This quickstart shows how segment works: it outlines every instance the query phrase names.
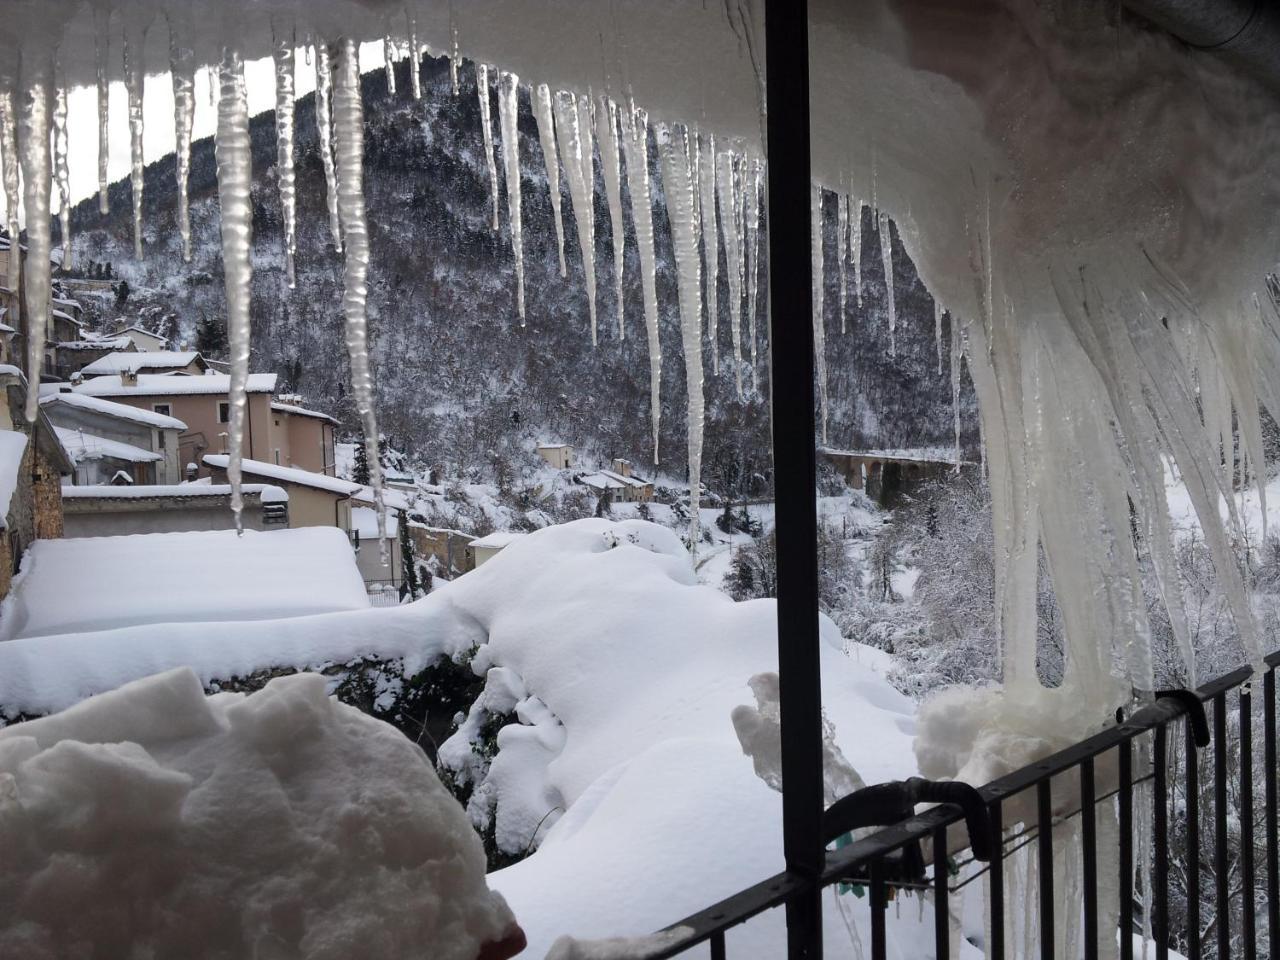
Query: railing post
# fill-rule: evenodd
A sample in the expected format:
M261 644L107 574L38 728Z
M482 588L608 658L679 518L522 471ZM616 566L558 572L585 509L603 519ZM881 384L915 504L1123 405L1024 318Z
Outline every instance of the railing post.
M815 881L811 889L787 901L788 955L792 960L820 958L822 951L821 892L817 882L825 859L820 829L823 806L819 648L815 437L814 428L814 349L811 328L810 153L807 1L803 0L765 0L766 133L772 411L777 535L777 601L783 788L783 832L786 869Z

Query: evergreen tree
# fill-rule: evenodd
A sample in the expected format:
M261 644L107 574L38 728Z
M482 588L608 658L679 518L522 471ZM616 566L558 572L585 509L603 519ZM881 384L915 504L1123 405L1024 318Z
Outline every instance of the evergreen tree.
M116 298L115 302L116 308L121 308L127 303L130 293L130 288L127 280L121 280L115 289Z
M354 463L352 477L353 482L363 485L370 485L370 472L365 442L363 436L356 440Z
M215 358L220 358L226 355L227 345L226 329L218 317L205 314L197 325L196 336L196 349L206 357Z
M417 599L422 592L418 576L413 544L409 531L409 522L407 513L401 509L398 515L399 537L404 588L406 593L410 600Z

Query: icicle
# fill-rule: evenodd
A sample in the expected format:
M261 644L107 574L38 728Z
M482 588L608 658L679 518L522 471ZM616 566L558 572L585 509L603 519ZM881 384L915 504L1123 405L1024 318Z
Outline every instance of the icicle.
M247 411L247 387L250 345L250 293L252 273L251 251L252 241L251 161L252 157L247 96L242 58L238 50L224 48L219 73L221 90L215 139L215 151L219 196L230 368L227 475L232 488L231 504L237 530L242 531L242 499L241 494L243 445Z
M744 254L742 195L735 185L736 157L725 150L716 159L718 168L716 188L719 194L720 219L724 227L723 231L729 298L728 310L730 323L736 391L739 400L743 400L741 341L741 318L743 298Z
M369 247L363 188L363 120L358 52L358 44L353 39L343 39L339 44L335 77L334 110L339 207L345 241L343 310L345 318L346 344L350 362L352 390L362 427L377 515L378 532L384 566L389 556L386 535L386 517L372 376L369 356L366 308Z
M687 128L659 127L657 133L664 189L671 228L678 283L678 297L686 375L689 491L691 516L689 534L690 553L696 555L700 532L700 484L704 413L701 319L701 272L695 225L697 191L692 162L692 149Z
M938 375L942 375L943 369L941 340L942 332L942 319L943 311L940 302L934 299L934 340Z
M98 128L99 136L98 157L99 212L103 215L109 214L109 87L107 70L110 40L109 35L111 8L105 4L94 8L95 47L96 65Z
M816 182L811 185L811 233L812 315L815 355L818 379L822 444L828 444L828 383L825 342L823 255L823 228L822 191Z
M51 295L51 267L50 192L52 177L52 161L50 151L50 107L52 99L52 64L47 58L28 54L23 59L22 91L19 101L18 132L18 151L21 163L28 251L25 261L25 309L28 325L28 386L25 415L28 421L34 423L38 414L40 374L43 368ZM18 237L16 233L11 236L10 260L24 260L18 254Z
M416 27L416 19L406 12L409 36L410 58L409 72L413 99L416 101L421 99L421 79L420 75L421 63L421 48Z
M397 92L395 71L394 66L396 55L396 44L389 34L384 36L383 43L383 50L387 92L389 97L394 97Z
M841 334L847 333L846 311L847 299L847 241L849 222L848 195L840 193L836 194L837 220L836 258L839 284L839 311Z
M564 231L561 212L560 173L550 89L546 84L539 84L533 98L534 113L545 163L556 236L560 275L563 279L567 274L564 248Z
M963 333L961 325L956 315L951 312L950 319L950 375L953 416L955 460L958 469L961 459L960 381L963 352Z
M711 348L713 373L719 374L718 323L718 266L720 247L717 210L717 155L714 135L699 136L705 143L704 158L700 167L699 186L701 210L707 321ZM742 395L741 384L741 366L736 351L734 370L739 399ZM730 304L731 316L738 308L738 301ZM731 237L726 234L726 242L732 242ZM734 189L731 182L727 189ZM738 338L735 333L735 346Z
M309 34L308 39L306 44L304 44L304 62L306 66L311 67L313 63L313 43Z
M607 204L610 216L613 247L613 265L615 296L619 339L625 338L623 288L624 246L625 237L622 213L620 156L618 137L618 112L617 103L603 95L600 99L600 107L596 114L597 132Z
M748 308L748 334L750 341L750 354L753 388L759 390L759 374L757 356L757 340L756 325L758 305L759 216L760 204L761 164L756 158L750 161L750 172L743 175L744 215L746 230L746 261Z
M486 165L489 177L492 215L491 220L491 229L495 231L499 230L498 181L493 142L488 75L488 67L484 64L476 63L476 84L482 130L482 138Z
M519 159L518 120L518 97L519 77L513 73L503 72L499 75L498 92L499 118L503 144L504 167L511 237L517 281L517 310L522 328L525 324L524 268L522 232L521 189Z
M862 261L862 213L863 205L860 199L849 197L850 232L849 237L849 256L854 268L855 291L858 307L862 308L863 298Z
M887 213L881 212L878 215L878 227L885 281L890 342L890 356L896 357L896 300L895 296L891 236Z
M342 251L342 238L338 207L338 200L332 136L332 62L330 47L322 38L316 44L316 72L315 113L319 146L326 185L330 233L336 250Z
M54 143L54 174L59 196L59 219L62 248L62 269L69 271L72 267L71 236L70 216L71 212L68 129L67 118L68 107L66 88L58 84L53 115Z
M19 215L20 193L20 163L17 144L17 112L13 89L13 79L6 76L0 91L0 153L3 165L3 184L6 202L7 227L10 249L6 286L15 297L21 288L21 257L13 253L19 243L20 229Z
M125 81L128 97L128 112L131 141L131 176L133 220L134 255L137 260L143 257L143 215L142 210L144 179L144 124L143 101L145 71L143 59L146 31L144 27L127 32L124 47L124 65Z
M450 73L452 92L455 96L459 94L459 86L458 73L461 63L459 48L458 28L455 21L451 3L450 12L451 28L451 43L449 56L450 62Z
M554 104L557 136L562 162L568 182L580 246L586 287L592 345L597 345L596 292L594 253L594 180L592 162L589 115L585 118L575 95L569 91L560 91L555 95Z
M208 102L210 107L216 110L219 99L219 84L217 72L211 65L206 71Z
M170 67L174 104L176 182L178 190L178 210L176 216L182 244L182 257L186 263L192 260L191 228L189 212L189 190L190 152L192 137L195 103L194 51L188 44L185 29L178 26L172 13L169 17L170 45Z
M653 463L659 463L661 353L656 286L656 264L648 163L648 115L631 103L621 113L627 182L641 271L643 306L646 325L650 371L650 407L653 442Z
M277 146L277 178L284 234L286 283L291 290L295 287L296 223L296 179L294 159L294 118L295 110L294 71L294 37L290 35L275 38L273 54L276 94L275 119Z

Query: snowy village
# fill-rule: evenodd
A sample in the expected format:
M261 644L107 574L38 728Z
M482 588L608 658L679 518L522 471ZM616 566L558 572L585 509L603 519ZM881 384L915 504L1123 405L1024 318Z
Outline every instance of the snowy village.
M1280 781L1275 674L1280 654L1280 9L1262 0L476 0L0 0L0 960L728 960L1132 960L1280 958Z

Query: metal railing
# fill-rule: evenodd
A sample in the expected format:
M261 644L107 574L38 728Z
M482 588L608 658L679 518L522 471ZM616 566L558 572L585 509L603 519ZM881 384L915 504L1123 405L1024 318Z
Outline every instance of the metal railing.
M1012 957L1005 917L1006 858L1035 844L1039 957L1052 960L1059 918L1055 918L1055 858L1077 855L1056 845L1054 827L1079 817L1080 897L1078 927L1081 956L1093 960L1099 956L1099 885L1098 808L1112 802L1118 822L1119 949L1122 960L1134 957L1135 892L1148 909L1155 957L1165 960L1173 946L1170 925L1170 759L1184 758L1182 802L1173 807L1186 826L1186 920L1177 945L1189 957L1258 958L1258 866L1255 861L1253 672L1245 667L1191 691L1167 691L1104 731L973 791L979 802L979 815L951 800L884 827L839 849L826 849L821 873L807 878L794 871L779 873L668 927L661 948L645 955L651 960L674 957L707 942L712 960L726 958L725 932L772 908L809 900L831 884L860 884L870 896L870 957L881 960L887 955L885 912L892 894L904 890L932 893L936 956L948 957L952 932L948 901L962 888L985 874L990 918L989 942L983 945L989 960ZM1280 942L1280 848L1277 835L1276 675L1280 651L1269 655L1262 678L1264 800L1265 926L1273 957ZM832 806L824 818L823 842L892 808L894 795L911 807L933 788L956 785L909 781L867 788ZM1201 863L1199 751L1212 748L1212 862ZM1149 890L1134 891L1136 808L1149 802L1151 832ZM792 924L788 927L789 950L821 957L820 926ZM1201 935L1202 866L1212 873L1213 935ZM947 830L964 824L970 840L967 850ZM1150 763L1134 765L1135 743L1145 756L1149 739ZM831 817L843 803L854 810L854 817ZM1005 829L1010 808L1027 811ZM1228 736L1230 713L1238 714L1233 738ZM1241 918L1234 948L1231 918ZM1232 779L1239 813L1230 811ZM982 869L957 870L987 860ZM933 871L926 873L925 849Z
M406 599L406 592L403 581L391 579L364 580L369 601L371 607L392 607L400 605Z

